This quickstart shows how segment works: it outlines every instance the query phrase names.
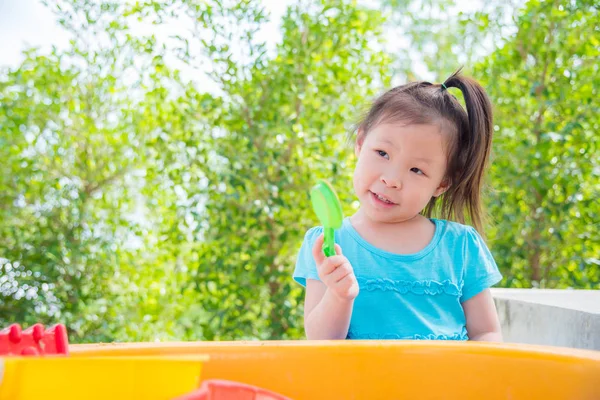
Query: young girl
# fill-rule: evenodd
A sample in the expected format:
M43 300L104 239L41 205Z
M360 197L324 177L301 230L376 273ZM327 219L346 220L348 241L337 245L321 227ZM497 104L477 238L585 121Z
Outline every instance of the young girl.
M312 228L306 233L293 275L295 280L306 287L305 308L305 328L308 339L433 339L501 341L500 327L489 287L500 281L501 277L492 255L478 232L482 232L482 216L480 192L492 140L492 112L490 102L484 90L476 81L460 75L460 70L440 85L423 82L411 83L391 89L376 100L357 130L355 152L358 159L354 173L354 190L360 202L360 209L344 222L335 235L337 256L325 257L322 250L323 240L322 227ZM451 87L459 88L464 96L466 112L456 98L446 91ZM436 209L444 219L429 218ZM475 229L463 224L466 215Z

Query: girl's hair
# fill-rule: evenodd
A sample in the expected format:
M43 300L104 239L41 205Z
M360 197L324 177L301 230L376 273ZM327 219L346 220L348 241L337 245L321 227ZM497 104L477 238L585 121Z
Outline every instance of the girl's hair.
M442 84L432 84L428 82L414 82L393 88L376 99L367 114L358 125L358 141L362 141L373 128L381 123L404 122L411 124L438 124L443 131L449 134L448 162L445 180L449 188L440 198L439 210L443 218L465 223L465 211L472 225L483 235L482 227L484 216L481 200L481 190L484 172L488 162L492 139L492 107L486 92L475 80L461 75L459 69ZM466 107L466 112L457 99L446 90L452 87L462 90ZM423 211L424 216L430 217L435 209L438 198L433 197Z

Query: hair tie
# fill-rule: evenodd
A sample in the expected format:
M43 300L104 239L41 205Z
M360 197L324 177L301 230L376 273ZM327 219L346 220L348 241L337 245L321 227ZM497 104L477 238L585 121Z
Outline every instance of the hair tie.
M447 90L448 89L444 83L441 84L442 88L442 92L444 90Z

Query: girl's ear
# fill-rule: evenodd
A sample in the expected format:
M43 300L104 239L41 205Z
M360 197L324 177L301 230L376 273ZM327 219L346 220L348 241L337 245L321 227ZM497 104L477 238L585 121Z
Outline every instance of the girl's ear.
M433 197L438 197L444 193L449 189L451 185L449 180L448 179L444 179L436 189L434 192Z
M358 157L362 148L362 146L364 142L364 131L361 129L359 129L357 133L357 136L355 144L355 153L356 157Z

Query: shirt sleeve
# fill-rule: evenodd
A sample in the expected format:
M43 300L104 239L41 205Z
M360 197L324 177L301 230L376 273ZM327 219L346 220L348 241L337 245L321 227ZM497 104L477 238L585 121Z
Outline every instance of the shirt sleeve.
M465 259L464 282L460 302L462 303L470 299L485 290L498 283L503 278L490 251L483 239L474 228L470 227L467 230L467 238L465 246Z
M296 262L295 269L293 275L294 280L304 287L306 286L306 280L309 279L319 280L316 264L312 252L312 248L317 238L323 231L323 227L314 227L307 231L300 249Z

